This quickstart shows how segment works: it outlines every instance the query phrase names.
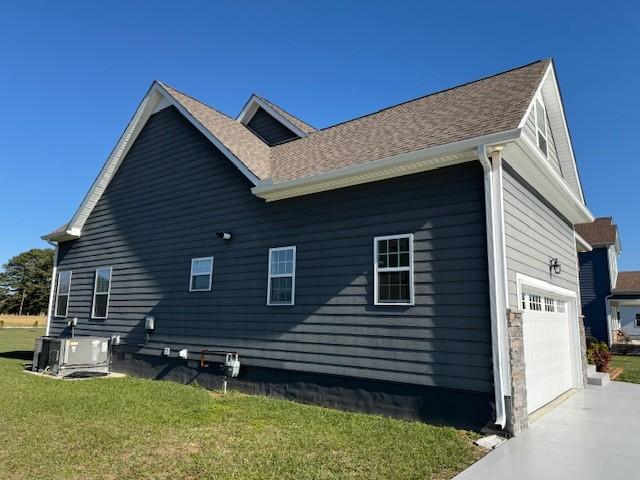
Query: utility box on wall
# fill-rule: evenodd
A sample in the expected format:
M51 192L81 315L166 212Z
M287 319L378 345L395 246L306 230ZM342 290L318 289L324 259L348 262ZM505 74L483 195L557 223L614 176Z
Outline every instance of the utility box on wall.
M41 337L36 340L32 370L41 372L47 371L59 376L66 376L77 372L108 373L110 360L110 339L101 337L87 337L67 338Z

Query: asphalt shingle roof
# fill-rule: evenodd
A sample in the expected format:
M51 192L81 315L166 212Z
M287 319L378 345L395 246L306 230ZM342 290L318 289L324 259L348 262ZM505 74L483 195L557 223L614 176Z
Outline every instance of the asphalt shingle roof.
M463 85L422 97L361 117L320 130L316 130L270 102L272 107L307 133L307 137L272 147L265 144L241 123L189 96L165 84L160 84L261 180L269 179L276 183L340 169L397 155L516 128L523 117L551 61L543 60Z
M612 294L636 293L640 293L640 271L628 271L624 272L619 272L618 275L615 288Z
M577 233L593 246L606 245L612 245L616 243L617 231L617 227L611 217L600 217L602 218L597 218L591 223L576 224L575 227Z

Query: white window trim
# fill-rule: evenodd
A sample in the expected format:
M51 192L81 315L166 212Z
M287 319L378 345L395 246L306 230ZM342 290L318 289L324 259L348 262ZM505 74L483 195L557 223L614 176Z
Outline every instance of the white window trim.
M92 312L91 319L106 319L108 318L110 299L110 294L112 282L112 274L113 270L112 267L106 267L97 267L95 271L94 278L93 300L92 305ZM109 269L109 287L106 293L107 297L105 316L96 316L95 311L97 290L98 270L101 269ZM104 291L99 294L104 296Z
M70 295L72 272L71 270L66 270L64 271L59 271L57 277L56 293L55 302L54 313L54 317L61 318L66 318L68 314ZM62 294L67 296L67 302L65 311L65 315L58 315L58 303L60 294L60 275L69 272L69 288L66 294Z
M538 148L545 158L549 158L549 142L548 135L547 122L546 107L542 98L541 95L536 95L534 102L534 115L536 130L536 144ZM542 105L544 122L543 128L542 129L538 123L538 104ZM539 140L538 135L540 133L542 133L546 143L546 152L542 151Z
M297 255L296 246L288 246L284 247L269 248L268 269L267 301L267 306L290 306L295 305L295 295L296 273L296 260ZM272 278L284 278L282 277L292 278L292 282L291 303L284 303L280 302L274 303L271 302L271 282ZM292 274L271 274L271 261L273 252L282 251L285 250L293 250L293 257Z
M214 262L214 256L207 257L200 257L191 259L191 265L189 281L189 292L194 292L211 291L212 287L212 283ZM193 271L194 263L198 261L202 261L203 260L210 260L210 269L208 274L209 276L209 281L208 288L204 289L196 289L192 288L194 275ZM206 274L204 273L199 273L198 276Z
M374 237L373 243L374 247L374 305L389 306L411 306L415 305L414 284L414 234L408 233ZM400 272L403 271L409 271L409 284L410 302L384 302L379 300L378 283L379 272ZM409 267L387 267L381 268L378 264L378 242L382 240L400 239L403 238L409 238Z

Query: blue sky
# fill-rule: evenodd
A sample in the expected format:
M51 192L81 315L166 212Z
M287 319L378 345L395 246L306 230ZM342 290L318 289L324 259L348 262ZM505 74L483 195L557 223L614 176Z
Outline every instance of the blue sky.
M622 269L640 269L639 165L638 122L640 63L640 6L625 2L485 2L293 1L77 2L25 1L4 3L0 20L0 93L3 113L0 117L0 189L3 207L0 213L0 264L25 249L47 245L38 237L70 219L153 79L160 79L234 116L253 91L267 97L317 127L327 126L392 104L547 57L555 59L588 206L598 216L614 216L622 232Z

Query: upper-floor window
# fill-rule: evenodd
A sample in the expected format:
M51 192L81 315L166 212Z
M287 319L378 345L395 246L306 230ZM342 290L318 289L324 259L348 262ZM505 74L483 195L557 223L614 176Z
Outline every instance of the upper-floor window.
M537 135L537 140L538 146L546 157L548 153L547 129L546 118L546 111L543 103L541 98L536 97L535 104L535 115Z
M93 301L92 318L100 318L102 319L107 318L109 306L110 290L112 271L112 267L100 267L96 269L95 278Z
M413 234L402 234L374 238L374 304L379 305L413 305L414 301L413 268Z
M212 278L214 257L204 257L202 258L194 258L191 263L190 284L190 291L210 291L212 284Z
M267 305L295 305L295 278L296 256L296 246L270 248L269 255Z
M57 288L56 293L55 316L60 317L65 317L67 316L70 293L70 287L72 271L60 271L58 274Z

